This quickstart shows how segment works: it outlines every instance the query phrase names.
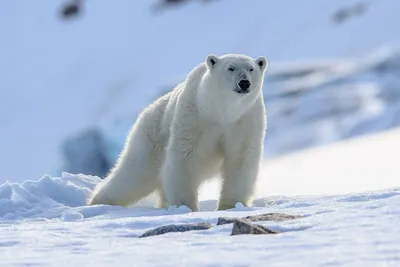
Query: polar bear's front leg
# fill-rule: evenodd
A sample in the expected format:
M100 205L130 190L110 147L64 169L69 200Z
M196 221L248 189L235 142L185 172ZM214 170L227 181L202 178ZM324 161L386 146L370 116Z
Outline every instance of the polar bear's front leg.
M224 210L234 208L237 202L241 202L245 206L251 206L251 199L254 193L255 189L258 172L261 156L259 149L257 149L250 151L248 150L244 152L230 153L226 158L222 170L222 177L223 181L217 210Z
M184 205L188 207L193 211L198 211L198 196L199 180L196 176L194 170L191 170L191 161L188 156L182 155L177 151L173 149L167 151L166 156L166 160L162 170L162 181L163 193L168 206L174 205L179 206Z

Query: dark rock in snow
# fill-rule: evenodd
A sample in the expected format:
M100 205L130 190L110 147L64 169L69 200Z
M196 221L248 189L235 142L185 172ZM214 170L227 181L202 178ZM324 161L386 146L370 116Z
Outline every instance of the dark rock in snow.
M231 235L254 234L252 235L269 234L275 234L279 233L279 232L271 230L261 225L251 224L251 221L247 220L239 219L235 219L234 222Z
M252 222L265 221L282 221L291 220L299 218L302 218L302 216L299 216L281 213L268 213L264 214L249 216L240 219L244 219ZM225 224L234 223L238 218L234 218L220 217L219 219L218 217L217 225L221 225Z
M142 234L139 238L147 237L151 236L160 235L171 232L182 232L198 230L206 230L212 227L212 225L208 223L198 223L196 224L177 224L167 225L155 228L148 231Z
M267 213L264 214L249 216L242 218L226 218L222 217L218 218L217 225L222 225L226 224L233 223L233 226L231 235L252 234L256 235L261 234L276 234L280 232L275 231L261 225L253 224L251 222L264 221L282 221L300 218L304 216L299 216L287 214L279 213ZM142 234L139 238L147 237L151 236L160 235L171 232L182 232L198 230L205 230L209 229L213 226L208 223L198 223L196 224L177 224L167 225L155 228L148 231Z

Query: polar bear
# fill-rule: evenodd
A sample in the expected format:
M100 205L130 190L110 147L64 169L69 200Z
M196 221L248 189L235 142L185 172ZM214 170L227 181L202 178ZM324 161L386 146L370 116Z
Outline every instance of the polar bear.
M232 209L239 201L245 206L251 205L260 163L262 158L264 140L266 129L266 110L264 104L262 90L264 76L268 62L264 56L255 59L243 54L227 54L219 57L210 54L187 75L186 79L172 90L149 105L138 117L128 135L123 149L115 165L104 180L99 183L88 201L88 205L103 204L125 206L131 206L155 191L159 196L158 207L163 208L185 205L193 211L198 211L198 189L204 181L219 175L222 181L217 210Z

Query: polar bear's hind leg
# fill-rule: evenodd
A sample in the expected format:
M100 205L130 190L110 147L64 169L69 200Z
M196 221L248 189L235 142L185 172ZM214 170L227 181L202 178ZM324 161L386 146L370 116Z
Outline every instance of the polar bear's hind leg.
M101 182L94 191L91 198L88 202L89 205L101 204L127 206L134 204L143 198L149 195L159 188L159 170L158 161L155 157L154 150L150 149L151 145L148 145L148 141L144 135L138 133L132 135L132 139L128 141L124 150L117 163L106 179Z

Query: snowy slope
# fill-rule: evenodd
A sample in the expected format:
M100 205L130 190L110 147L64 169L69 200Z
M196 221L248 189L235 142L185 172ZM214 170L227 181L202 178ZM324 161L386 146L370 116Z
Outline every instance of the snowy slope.
M154 1L141 0L136 1L124 0L115 4L105 0L87 1L84 15L81 19L67 23L60 22L56 13L62 0L44 0L39 2L26 1L5 1L0 12L0 30L2 34L2 43L0 51L0 70L3 74L0 80L0 133L1 161L0 180L22 181L29 177L38 177L45 173L50 173L59 162L59 143L67 136L83 128L123 114L135 113L148 103L161 87L187 72L210 53L220 54L229 52L246 53L252 56L266 55L270 60L272 70L276 62L303 59L361 56L384 44L398 40L397 30L399 2L395 0L369 1L365 13L340 25L333 24L331 16L340 7L350 5L358 1L338 0L323 3L309 0L298 3L290 0L280 1L253 0L249 5L240 0L221 0L204 5L196 1L158 16L151 15L148 8ZM238 23L232 23L232 18L243 17L243 14L252 14Z
M398 164L398 148L400 148L400 128L377 134L372 134L357 138L340 142L322 147L307 150L301 153L295 153L291 155L266 162L262 169L262 177L269 177L260 180L259 189L259 195L266 195L276 194L285 195L314 195L337 194L349 194L363 191L380 190L388 188L400 186L400 168Z
M265 148L267 156L276 156L286 153L332 143L341 140L382 131L400 126L400 90L398 90L400 83L400 46L395 45L383 47L363 57L321 62L310 62L306 61L280 65L270 72L265 85L265 100L268 112L268 128L267 139Z
M265 161L261 168L257 192L258 197L275 195L288 196L299 196L343 194L348 194L367 191L382 190L394 187L400 187L400 168L398 164L398 149L400 145L400 127L383 133L367 135L362 137L347 140L320 147L297 152L289 155ZM215 180L204 186L200 195L202 199L215 199L218 194L219 185Z
M62 177L52 178L47 176L38 180L19 183L7 183L0 185L0 266L30 265L41 266L49 265L66 266L106 266L125 265L129 262L136 266L266 266L319 266L398 266L400 262L400 192L399 169L396 163L393 148L399 145L400 130L343 142L327 147L303 152L266 163L262 172L258 195L252 208L237 207L231 210L218 212L213 211L216 203L210 190L203 191L200 212L192 212L184 207L162 210L147 206L128 208L112 206L84 206L85 200L100 178L63 173ZM241 217L268 212L282 212L307 217L285 222L264 222L260 224L282 232L276 235L258 236L230 236L231 225L216 226L208 230L182 233L173 233L141 239L136 238L145 231L161 225L204 222L215 224L218 216Z

